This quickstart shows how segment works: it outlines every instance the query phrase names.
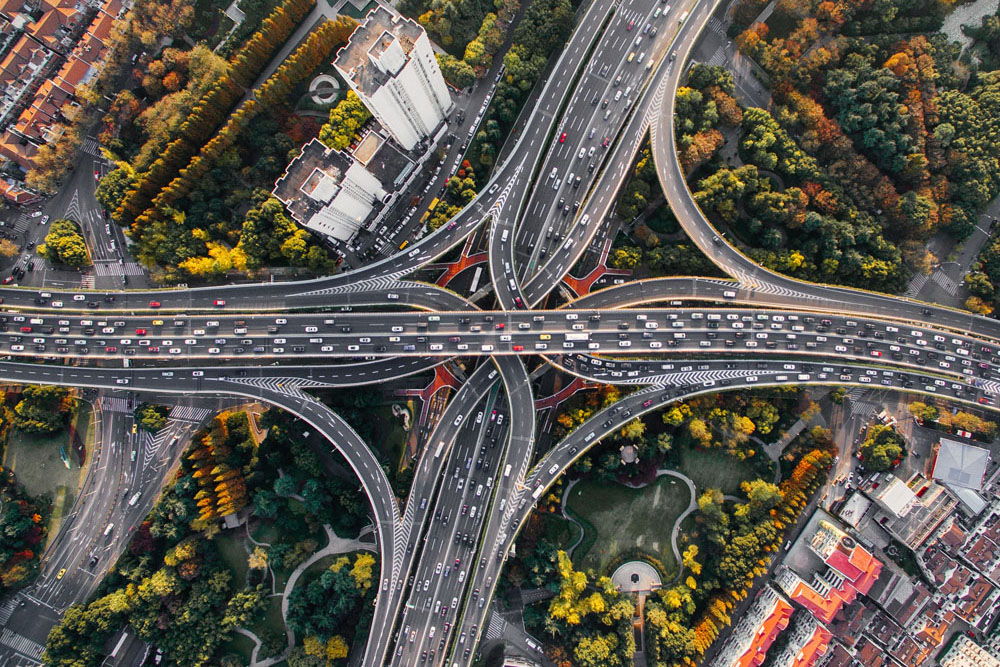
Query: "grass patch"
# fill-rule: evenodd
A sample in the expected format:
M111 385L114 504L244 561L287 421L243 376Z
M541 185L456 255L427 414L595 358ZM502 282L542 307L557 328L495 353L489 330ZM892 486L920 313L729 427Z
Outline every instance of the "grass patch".
M587 480L576 485L569 494L568 504L574 518L579 517L584 525L586 533L584 541L574 553L574 562L579 568L591 568L602 574L610 561L623 551L637 548L647 551L661 561L668 570L677 568L670 544L671 531L677 518L689 505L689 492L684 483L665 475L646 487L635 489L616 484L603 484L594 480Z
M581 536L581 527L557 514L546 513L542 515L542 520L544 528L543 533L544 538L557 545L559 549L565 550L574 544Z
M248 562L248 553L241 533L237 529L217 535L214 539L215 544L223 561L233 574L233 580L238 588L242 588L246 584L249 567Z
M284 636L286 630L284 620L281 613L282 596L276 595L267 598L267 603L264 614L255 624L248 629L258 637L262 639L262 647L257 657L264 659L274 656L265 655L267 643L264 639L269 633Z
M370 11L378 6L377 0L371 0L360 11L351 1L345 2L340 12L343 14L359 20L363 19ZM328 0L331 6L335 6L333 0Z
M373 444L379 454L379 458L390 462L393 470L399 470L408 433L403 427L401 420L393 414L391 405L380 405L371 410L371 418L378 426ZM411 409L411 427L414 422Z
M234 634L232 638L221 647L220 652L223 655L231 654L239 657L243 665L251 665L253 649L255 645L251 639L241 634Z
M675 470L693 479L698 494L709 488L720 488L725 495L737 495L742 481L756 479L758 475L749 464L738 460L717 449L699 449L691 447L685 447L679 451L679 461Z
M281 533L277 526L272 521L261 521L255 526L251 532L253 539L257 542L269 545L280 541Z
M48 497L52 504L48 528L48 541L54 540L63 520L71 511L79 490L86 476L93 436L92 411L89 403L81 401L71 426L56 434L49 435L25 433L16 429L10 429L2 463L13 471L28 494L34 497ZM85 461L80 461L79 451L84 451L89 458ZM70 467L65 466L64 455L70 460Z

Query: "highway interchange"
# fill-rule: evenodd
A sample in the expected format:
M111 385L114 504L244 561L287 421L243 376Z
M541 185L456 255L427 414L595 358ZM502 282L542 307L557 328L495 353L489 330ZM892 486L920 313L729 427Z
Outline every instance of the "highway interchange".
M689 51L717 5L712 3L597 0L586 6L516 144L484 189L453 221L400 253L352 272L311 281L174 290L108 292L0 290L7 318L0 330L0 376L10 381L100 388L252 397L291 411L322 433L348 459L372 504L382 568L376 610L363 665L466 665L471 661L506 554L540 494L591 446L624 422L676 400L718 390L790 384L876 386L937 396L993 409L1000 378L1000 327L997 322L950 309L850 289L808 284L765 271L719 237L692 200L676 160L670 111ZM735 281L677 278L632 282L583 296L557 310L529 310L548 295L582 255L601 226L648 130L663 191L689 236ZM419 373L458 356L484 358L449 403L423 447L414 482L402 510L369 446L339 417L304 391L310 388L375 383ZM531 467L535 437L534 402L522 356L540 356L566 372L606 383L645 385L582 424ZM489 227L489 269L498 309L481 310L455 293L408 279L408 275L456 246L485 222Z

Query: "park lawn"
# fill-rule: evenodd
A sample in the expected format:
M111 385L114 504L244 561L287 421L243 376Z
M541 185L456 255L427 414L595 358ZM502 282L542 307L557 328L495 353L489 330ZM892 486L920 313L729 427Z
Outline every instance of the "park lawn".
M672 476L662 476L646 487L635 489L615 483L605 484L592 479L577 484L569 493L568 505L573 514L581 518L587 532L591 533L574 553L574 563L577 568L592 568L600 574L611 574L604 571L611 560L624 551L638 548L658 558L668 570L676 570L677 566L670 544L671 531L677 518L689 506L690 496L687 486Z
M12 428L9 432L3 460L3 465L13 470L17 478L28 494L34 497L48 495L52 502L49 522L47 543L54 539L64 518L70 514L80 488L84 481L92 456L93 434L92 411L89 403L81 401L73 422L74 426L52 435L26 433ZM82 443L87 456L83 466L79 465L78 457L71 446L70 437L75 430L75 440ZM70 455L70 469L66 465L63 456L64 452Z
M556 514L547 513L542 515L542 519L544 526L544 537L548 540L557 545L559 549L567 550L575 544L582 537L581 532L582 529L576 524Z
M702 449L691 447L685 447L679 451L680 461L676 467L677 471L691 478L699 494L709 488L718 488L726 495L738 495L740 490L740 485L743 481L755 479L759 476L750 464L739 460L718 449Z
M248 560L249 556L242 535L242 527L221 533L214 538L215 543L223 562L227 565L233 575L234 588L240 589L245 586L249 569Z
M255 624L247 629L252 632L259 638L263 637L267 631L274 631L280 634L284 635L286 630L284 620L281 613L282 595L275 595L267 597L267 603L264 614ZM263 646L258 656L261 660L275 656L263 655L264 650Z
M243 665L250 665L251 663L253 649L255 644L249 637L236 633L229 641L222 645L220 652L222 655L231 654L238 656L241 660Z

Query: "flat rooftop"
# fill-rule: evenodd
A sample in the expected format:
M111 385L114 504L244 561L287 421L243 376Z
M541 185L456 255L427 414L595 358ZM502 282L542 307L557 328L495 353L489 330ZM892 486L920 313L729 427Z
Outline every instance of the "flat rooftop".
M361 91L369 95L382 86L390 77L371 60L382 55L394 42L398 42L404 54L410 54L416 41L423 33L422 27L412 20L393 14L382 5L371 11L352 34L347 45L340 49L334 62Z

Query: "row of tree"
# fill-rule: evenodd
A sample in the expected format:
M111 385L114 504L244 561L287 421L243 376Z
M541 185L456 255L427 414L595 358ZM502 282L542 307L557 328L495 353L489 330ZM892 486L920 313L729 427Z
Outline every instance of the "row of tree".
M18 483L12 470L0 467L0 594L25 585L37 574L39 561L43 550L47 527L45 519L47 512L41 503L27 494L22 485ZM3 427L6 431L6 420Z
M232 107L243 94L243 88L250 86L276 50L285 42L298 23L306 16L315 4L315 0L284 0L262 24L260 28L231 60L227 69L198 102L177 129L176 135L166 146L163 152L137 180L115 212L115 220L139 225L134 231L142 232L143 222L149 222L153 200L210 137L229 114Z

